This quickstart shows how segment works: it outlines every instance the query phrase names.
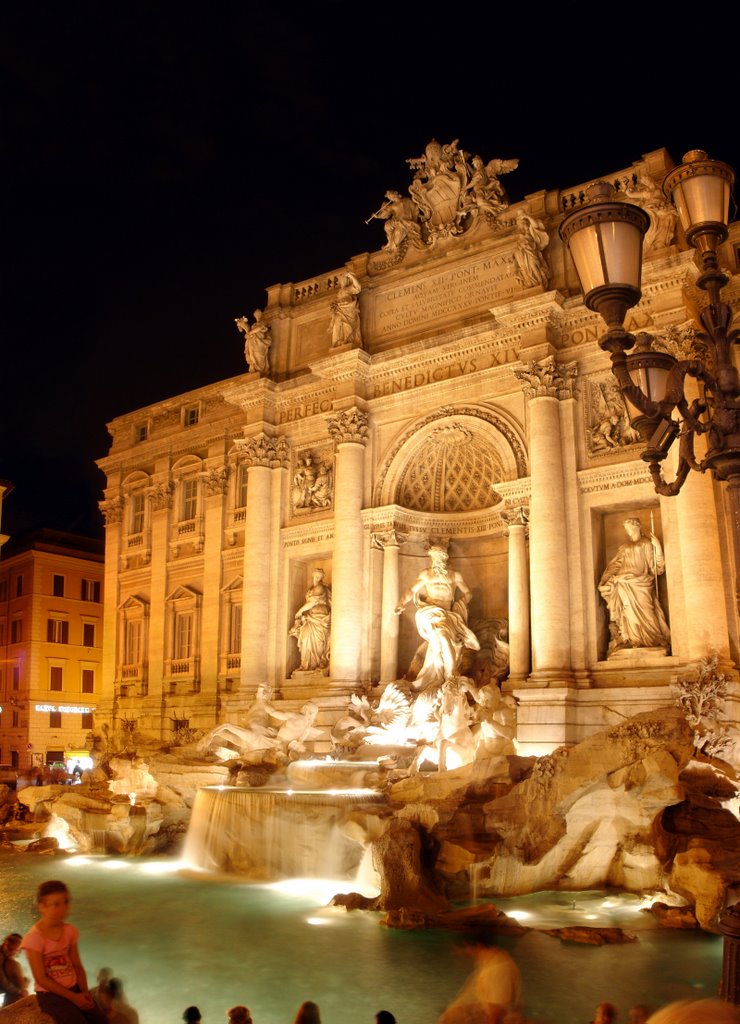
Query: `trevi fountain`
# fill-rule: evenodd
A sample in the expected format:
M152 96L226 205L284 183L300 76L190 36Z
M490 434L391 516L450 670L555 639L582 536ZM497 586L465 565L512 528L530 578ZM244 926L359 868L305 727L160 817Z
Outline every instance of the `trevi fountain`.
M717 991L722 959L721 916L736 902L740 873L737 624L723 552L727 523L708 479L674 500L655 496L633 431L598 346L582 344L597 323L581 302L555 228L586 186L510 204L498 176L515 171L516 160L482 161L453 142L408 161L415 175L406 197L391 189L373 217L384 222L385 245L319 280L270 289L266 309L235 324L244 337L247 374L115 420L106 460L106 647L111 684L90 739L94 766L79 785L30 786L4 794L4 929L22 931L33 920L29 892L44 877L62 876L70 886L89 970L109 964L124 977L143 1024L174 1018L190 1002L215 1021L230 1004L247 1002L259 1024L289 1019L305 998L319 1003L324 1021L368 1020L385 1005L405 1024L438 1018L471 966L459 952L462 937L484 933L514 955L522 973L525 1012L540 1021L587 1021L602 998L628 1006ZM671 160L660 150L610 178L649 214L645 294L632 325L671 345L691 346L693 327L677 310L692 276L692 259L658 185Z

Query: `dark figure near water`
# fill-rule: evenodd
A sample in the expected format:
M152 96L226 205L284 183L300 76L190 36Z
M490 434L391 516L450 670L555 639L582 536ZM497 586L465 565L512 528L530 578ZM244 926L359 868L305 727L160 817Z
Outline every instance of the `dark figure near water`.
M306 1001L299 1007L293 1024L321 1024L319 1008L317 1004L310 1001Z
M396 1024L396 1020L394 1016L390 1011L385 1010L381 1010L376 1013L374 1020L375 1020L375 1024Z
M182 1013L182 1020L187 1024L201 1024L201 1013L197 1006L190 1006Z

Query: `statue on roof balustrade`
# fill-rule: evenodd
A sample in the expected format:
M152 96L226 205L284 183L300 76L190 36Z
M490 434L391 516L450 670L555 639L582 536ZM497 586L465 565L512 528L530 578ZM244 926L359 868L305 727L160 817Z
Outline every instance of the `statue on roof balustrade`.
M254 314L254 323L250 325L247 315L235 319L236 327L245 335L245 344L244 353L250 372L257 372L264 376L269 375L270 370L269 355L272 339L270 327L261 320L263 315L261 309L255 309Z

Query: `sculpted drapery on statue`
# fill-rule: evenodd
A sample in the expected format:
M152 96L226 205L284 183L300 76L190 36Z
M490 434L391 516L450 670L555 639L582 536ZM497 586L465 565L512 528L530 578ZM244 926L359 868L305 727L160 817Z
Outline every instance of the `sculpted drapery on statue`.
M347 344L362 346L362 339L360 321L360 313L358 297L361 291L360 282L354 274L347 272L342 276L336 300L331 306L331 320L329 328L332 348Z
M300 654L300 671L322 670L328 667L330 654L331 596L331 590L324 582L324 571L316 568L312 575L312 586L307 590L304 602L295 613L294 624L288 634L296 638Z
M254 323L250 326L247 315L235 319L236 326L245 335L245 358L251 372L258 372L262 375L268 375L270 371L269 358L269 352L272 341L270 328L262 320L262 312L259 308L254 313Z
M415 618L418 633L427 644L424 662L412 686L418 690L439 686L458 676L464 648L480 650L479 642L467 625L467 607L472 596L460 573L449 568L447 551L441 545L432 545L429 549L431 567L422 571L415 581L401 597L394 613L400 614L412 599L417 610Z
M623 524L630 540L621 545L604 570L598 588L609 609L611 640L609 646L609 656L624 648L667 648L670 638L670 631L657 595L656 580L665 570L664 555L659 541L652 533L649 539L643 536L641 521L636 518L628 518Z
M549 243L549 235L544 229L542 222L528 215L521 208L516 215L517 243L514 253L516 277L524 287L542 286L547 287L550 277L549 268L542 252Z

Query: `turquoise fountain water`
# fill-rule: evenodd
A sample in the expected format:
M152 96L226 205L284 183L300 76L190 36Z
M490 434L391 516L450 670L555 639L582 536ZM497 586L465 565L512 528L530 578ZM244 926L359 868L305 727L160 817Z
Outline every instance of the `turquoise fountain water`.
M378 914L326 908L327 898L347 883L293 882L277 888L245 883L234 877L208 877L179 869L173 859L57 858L3 852L0 856L0 932L24 931L34 922L33 893L39 881L56 876L66 881L73 895L71 920L80 927L82 959L92 977L101 966L110 966L123 979L130 1000L140 1012L141 1024L177 1024L185 1005L199 1005L206 1024L223 1024L228 1007L244 1002L252 1011L255 1024L290 1024L300 1003L307 998L319 1003L323 1024L370 1024L377 1009L392 1009L400 1024L432 1024L467 976L471 963L459 950L461 936L439 930L400 932L380 927ZM700 933L657 930L637 899L602 893L551 893L497 902L528 925L544 927L577 923L620 925L638 934L639 942L620 946L590 947L567 945L536 931L501 942L521 966L526 1012L543 1024L586 1024L603 998L616 1003L625 1021L629 1007L643 1001L655 1007L676 998L716 995L721 969L721 939Z

